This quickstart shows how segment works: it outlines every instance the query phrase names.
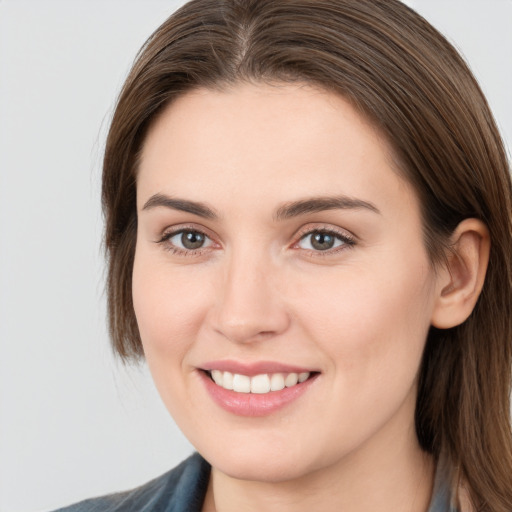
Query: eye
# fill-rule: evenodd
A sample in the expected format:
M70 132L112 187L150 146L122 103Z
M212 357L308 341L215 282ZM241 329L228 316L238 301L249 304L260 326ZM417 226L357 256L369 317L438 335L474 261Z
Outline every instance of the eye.
M172 232L165 234L159 242L164 243L169 246L170 249L179 252L195 251L201 249L209 247L213 244L212 240L205 234L197 230L187 229L184 229Z
M315 230L303 235L297 244L298 248L314 251L319 251L324 252L344 246L351 246L355 243L353 239L345 235L333 231L325 230Z

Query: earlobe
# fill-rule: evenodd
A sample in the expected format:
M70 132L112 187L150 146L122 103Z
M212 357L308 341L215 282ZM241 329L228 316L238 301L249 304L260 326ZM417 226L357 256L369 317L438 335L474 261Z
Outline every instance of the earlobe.
M489 258L490 246L490 238L488 230L484 223L477 219L471 218L463 221L458 225L452 236L451 250L447 255L447 262L444 268L438 274L438 289L431 322L433 326L442 329L454 327L462 323L469 317L475 306L483 286Z

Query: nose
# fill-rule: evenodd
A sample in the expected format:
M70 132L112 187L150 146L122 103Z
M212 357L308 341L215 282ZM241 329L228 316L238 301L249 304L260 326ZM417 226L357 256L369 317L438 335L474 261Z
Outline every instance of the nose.
M250 343L273 337L285 332L289 325L290 319L284 300L279 291L279 270L263 257L248 253L244 255L233 256L223 274L223 281L220 288L216 305L213 312L213 324L216 331L233 342L240 343Z

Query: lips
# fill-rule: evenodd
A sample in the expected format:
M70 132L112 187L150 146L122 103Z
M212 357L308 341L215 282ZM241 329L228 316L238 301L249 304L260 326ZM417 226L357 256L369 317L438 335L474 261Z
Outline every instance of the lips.
M320 373L309 369L272 362L261 362L250 364L237 363L230 361L212 361L204 364L199 372L206 388L212 399L225 410L236 415L247 416L263 416L274 412L292 403L305 393L311 386Z
M201 366L201 369L208 371L217 370L230 372L234 374L239 374L249 376L253 376L262 374L285 373L283 374L296 373L313 372L313 369L304 367L297 366L271 361L263 361L248 363L226 360L204 362Z

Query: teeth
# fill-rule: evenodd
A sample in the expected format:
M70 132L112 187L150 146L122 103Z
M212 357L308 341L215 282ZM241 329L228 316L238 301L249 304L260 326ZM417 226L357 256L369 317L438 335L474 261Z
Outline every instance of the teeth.
M280 373L272 374L262 374L251 377L239 374L233 374L229 372L223 372L219 370L212 370L210 373L213 380L216 384L226 389L241 393L265 394L274 391L279 391L287 387L291 387L307 380L310 376L310 372L294 373L284 374Z
M270 383L270 379L268 375L264 374L262 375L258 375L251 378L251 393L263 394L269 392L271 388Z
M301 383L305 381L309 378L310 373L308 372L303 372L298 375L298 382Z
M222 372L218 370L213 370L211 373L211 375L215 383L220 386L223 386L223 372Z
M223 376L223 380L222 387L223 387L228 390L232 390L233 388L233 383L234 377L232 373L228 372L224 372Z
M234 374L233 381L233 390L237 392L244 393L250 393L251 389L251 378L247 376L238 374Z
M278 391L284 389L285 385L285 380L283 375L281 374L273 374L270 380L271 391Z
M285 379L285 386L287 387L291 387L297 384L298 380L298 374L296 373L291 373L287 375Z

